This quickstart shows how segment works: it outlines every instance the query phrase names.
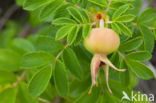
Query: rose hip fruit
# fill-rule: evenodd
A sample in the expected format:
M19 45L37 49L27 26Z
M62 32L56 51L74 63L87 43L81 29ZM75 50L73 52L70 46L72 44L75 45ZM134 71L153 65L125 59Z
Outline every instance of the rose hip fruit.
M97 82L97 80L99 68L101 65L105 73L106 84L109 92L112 93L111 89L110 89L108 81L109 79L109 67L117 71L121 71L122 72L126 71L126 69L119 69L114 66L107 57L108 54L112 53L118 49L120 44L120 39L118 35L113 30L108 28L104 28L104 22L102 18L100 21L100 28L93 28L88 36L84 40L84 45L86 49L94 55L91 62L91 70L92 84L90 90L88 94L90 94L93 86L98 85Z
M120 40L118 35L111 29L107 28L96 28L92 29L92 30L90 34L87 38L85 38L84 42L84 46L85 46L87 50L94 54L97 53L99 53L107 55L117 50L120 44Z

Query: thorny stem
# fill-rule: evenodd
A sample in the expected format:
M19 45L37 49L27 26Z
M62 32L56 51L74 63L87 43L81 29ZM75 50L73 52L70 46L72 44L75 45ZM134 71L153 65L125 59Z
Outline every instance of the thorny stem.
M24 70L22 74L18 79L17 82L16 81L13 85L14 88L16 88L20 82L24 79L27 72L27 70Z

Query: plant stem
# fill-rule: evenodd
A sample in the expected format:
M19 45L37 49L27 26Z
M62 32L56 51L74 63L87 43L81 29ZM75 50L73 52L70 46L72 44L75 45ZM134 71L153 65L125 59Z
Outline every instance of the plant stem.
M51 103L51 102L47 100L42 98L38 98L39 101L46 103Z
M1 30L5 24L6 22L10 17L19 7L15 4L11 6L8 10L7 12L6 10L6 12L2 18L0 20L0 32Z
M123 54L119 51L116 51L119 53L120 57L122 57L127 63L128 61Z
M53 66L54 64L57 60L62 54L64 50L69 46L67 45L64 46L64 47L58 54L55 58L53 62L52 63Z
M59 103L60 102L62 98L58 96L58 97L55 98L53 103Z
M109 0L108 3L108 4L105 11L104 12L105 15L109 10L111 2L111 0Z
M14 83L13 86L15 89L19 84L23 79L24 79L27 72L27 70L24 70L20 77L18 78L17 82Z
M91 24L92 26L96 25L96 22L92 22L92 23L80 24L78 24L78 26L82 26L87 24Z

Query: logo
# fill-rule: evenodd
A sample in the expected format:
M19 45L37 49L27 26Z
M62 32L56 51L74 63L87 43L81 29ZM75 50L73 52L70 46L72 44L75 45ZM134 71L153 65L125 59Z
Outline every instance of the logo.
M154 94L148 94L150 95L144 94L143 94L140 92L133 92L132 90L131 95L131 97L129 97L127 93L124 91L122 92L123 96L121 99L121 101L125 100L132 101L149 101L154 102Z

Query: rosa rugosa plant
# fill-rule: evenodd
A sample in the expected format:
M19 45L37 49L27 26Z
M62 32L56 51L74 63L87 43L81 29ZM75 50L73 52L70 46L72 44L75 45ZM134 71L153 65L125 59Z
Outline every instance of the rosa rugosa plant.
M145 92L140 91L137 95L137 90L133 89L138 85L138 79L149 80L155 77L153 71L145 63L150 61L154 47L156 34L156 10L150 7L142 11L143 4L143 0L16 0L17 5L27 12L24 16L18 16L18 20L13 18L8 20L2 30L0 30L0 103L122 103L136 103L137 97L134 101L122 98L126 94L131 98L131 93L135 93L138 97ZM151 103L153 99L147 99L144 97L141 102L146 103Z

